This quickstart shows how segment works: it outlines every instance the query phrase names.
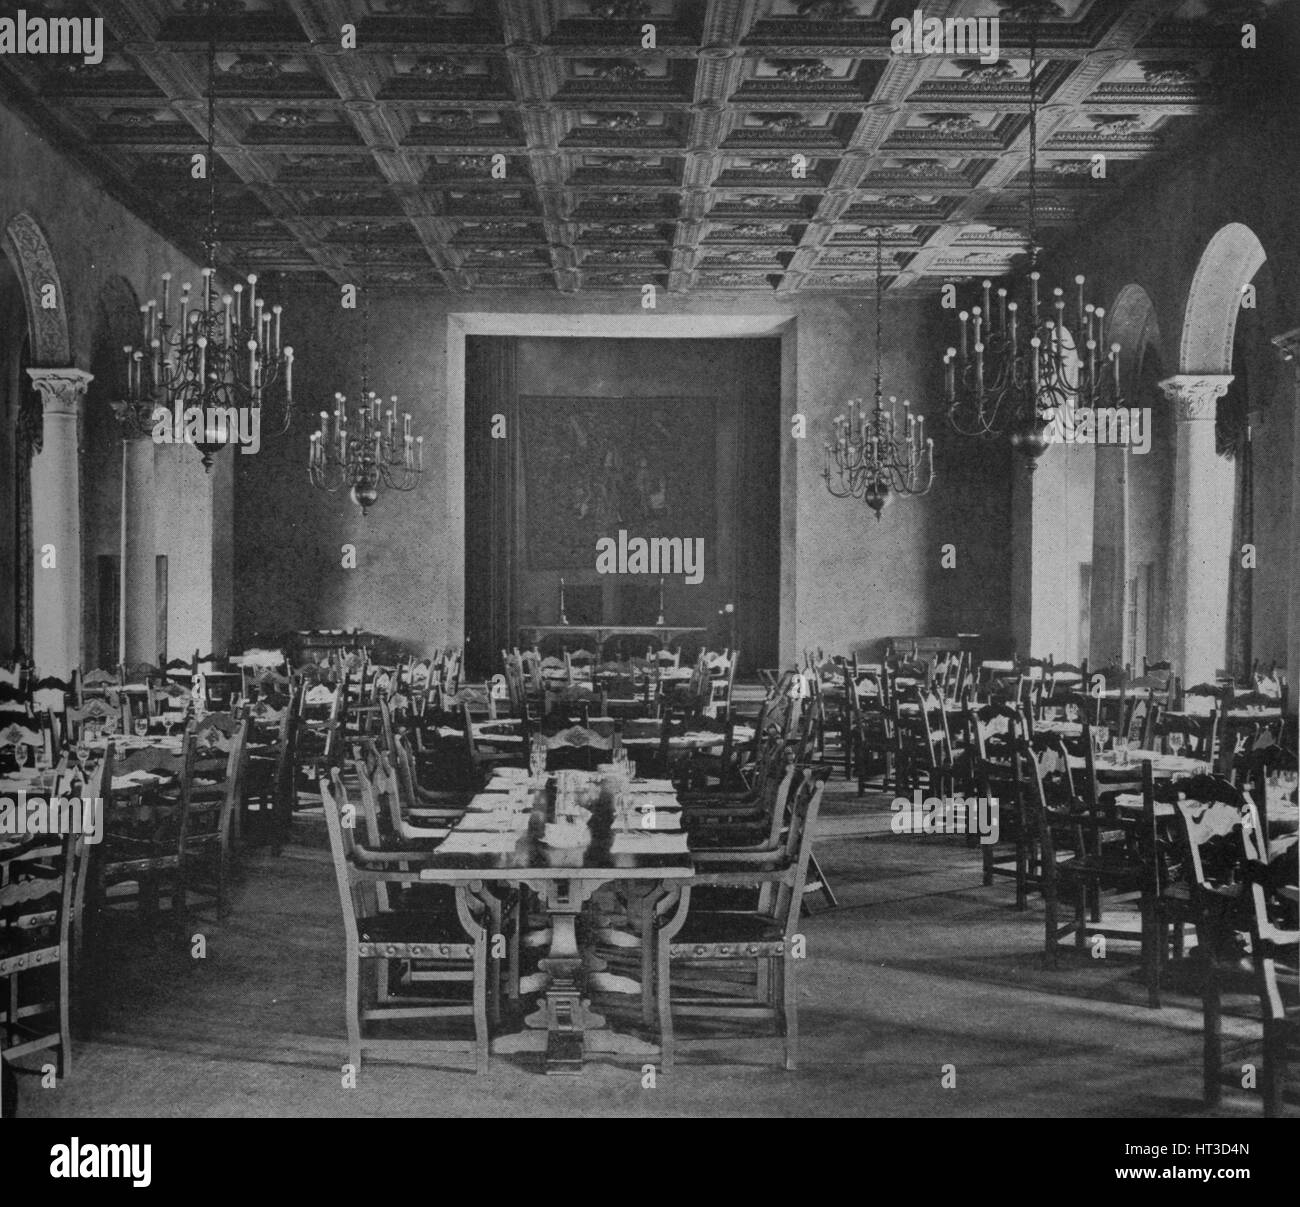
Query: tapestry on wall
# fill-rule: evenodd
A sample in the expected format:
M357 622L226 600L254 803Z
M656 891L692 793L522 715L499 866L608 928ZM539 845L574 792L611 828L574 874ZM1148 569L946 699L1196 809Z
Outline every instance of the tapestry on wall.
M519 398L523 428L524 526L528 566L533 569L594 568L597 541L626 530L629 536L704 537L706 550L713 550L716 448L714 403L712 399L552 397L526 396Z

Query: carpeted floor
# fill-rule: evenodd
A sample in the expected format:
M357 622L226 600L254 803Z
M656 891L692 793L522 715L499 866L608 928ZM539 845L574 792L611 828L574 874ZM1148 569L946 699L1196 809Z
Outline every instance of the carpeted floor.
M1147 1009L1136 944L1112 943L1104 960L1066 953L1054 972L1043 967L1041 903L1014 911L1010 882L981 887L978 852L959 837L892 835L886 797L860 797L838 778L828 789L816 852L840 902L833 911L816 899L805 929L808 956L799 969L801 1068L785 1072L776 1037L683 1037L676 1071L645 1087L641 1057L591 1057L580 1077L546 1077L535 1054L493 1055L489 1074L475 1077L466 1058L451 1055L416 1064L366 1061L355 1089L344 1089L343 956L340 908L320 817L300 815L293 843L279 859L256 849L247 854L226 922L201 922L207 957L197 960L173 937L120 924L108 947L113 972L96 993L100 1019L95 1036L75 1044L72 1074L51 1090L29 1075L19 1077L19 1113L32 1116L249 1116L758 1115L1183 1117L1202 1115L1199 999L1175 973L1162 1011ZM1259 1116L1258 1096L1240 1088L1241 1063L1259 1060L1254 1003L1234 998L1226 1024L1223 1116ZM944 1088L945 1066L952 1066L956 1086Z

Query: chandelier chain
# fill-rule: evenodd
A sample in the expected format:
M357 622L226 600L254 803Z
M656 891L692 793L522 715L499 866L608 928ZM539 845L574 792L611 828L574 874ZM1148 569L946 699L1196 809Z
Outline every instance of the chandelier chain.
M363 228L363 240L361 286L363 295L362 314L362 347L361 398L363 402L369 397L370 336L370 288L369 284L371 247L370 241L371 227L368 221Z
M1039 237L1038 229L1036 173L1037 163L1037 12L1031 15L1029 38L1029 178L1030 256L1031 266L1036 263Z
M882 323L883 271L882 265L883 253L883 233L878 230L876 236L876 274L875 327L876 359L874 397L877 410L881 408L882 398L882 352L883 346Z
M208 216L204 242L207 265L215 269L216 247L217 249L215 125L217 81L216 62L216 37L214 28L209 37L207 52L208 94L207 119L207 157L206 170L208 181Z

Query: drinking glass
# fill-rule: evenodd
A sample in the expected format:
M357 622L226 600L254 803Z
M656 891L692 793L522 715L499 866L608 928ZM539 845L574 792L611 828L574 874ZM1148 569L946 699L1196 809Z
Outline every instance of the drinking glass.
M51 758L47 753L44 744L35 751L35 765L37 772L38 783L44 788L50 786L48 777L51 767Z
M1114 748L1116 756L1116 762L1120 765L1127 766L1129 761L1129 744L1130 740L1127 735L1117 735L1114 741Z
M149 721L147 717L142 716L136 718L133 726L135 734L139 737L143 738L147 736L149 731Z
M1180 730L1172 730L1167 735L1167 741L1171 754L1178 757L1186 742L1186 735Z
M1108 725L1097 725L1092 730L1095 746L1094 753L1098 755L1102 754L1105 750L1109 741L1110 734Z
M20 771L27 766L31 753L31 748L24 742L15 743L14 756L17 767Z

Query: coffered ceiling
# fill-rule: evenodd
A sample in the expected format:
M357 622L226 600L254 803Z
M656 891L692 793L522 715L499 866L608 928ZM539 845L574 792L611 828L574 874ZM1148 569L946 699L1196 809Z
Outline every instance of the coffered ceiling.
M29 115L158 228L193 247L206 219L207 184L191 179L191 157L207 140L207 42L216 37L216 139L221 261L265 274L457 292L500 287L592 292L653 284L671 291L835 291L873 288L877 232L884 234L886 282L894 293L930 292L946 279L1002 273L1023 246L1028 191L1028 0L493 0L90 0L89 11L104 17L108 45L101 65L41 56L0 56L0 97ZM1206 120L1222 103L1243 20L1260 20L1267 5L1212 0L1039 0L1039 223L1048 239L1117 197L1143 160L1192 148ZM1000 18L998 61L890 53L890 21L923 15ZM26 2L28 15L87 11ZM357 49L341 46L344 25L355 25ZM644 25L654 26L654 49L642 48ZM1105 178L1092 171L1094 154L1105 155Z

